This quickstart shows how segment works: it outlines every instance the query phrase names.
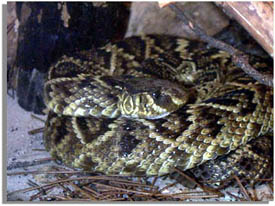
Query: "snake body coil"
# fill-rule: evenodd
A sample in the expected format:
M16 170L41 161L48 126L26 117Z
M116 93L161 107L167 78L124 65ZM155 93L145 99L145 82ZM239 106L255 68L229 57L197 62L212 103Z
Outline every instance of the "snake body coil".
M54 65L50 69L45 86L45 100L49 110L44 137L46 149L56 158L71 166L109 174L138 175L162 175L172 172L175 167L185 170L204 166L212 168L211 176L222 179L236 171L241 173L242 168L240 162L242 158L254 159L258 164L253 167L251 175L259 176L265 172L259 169L270 167L271 160L265 157L261 151L271 147L269 143L263 144L271 140L267 136L273 129L273 89L259 83L234 66L229 55L225 52L215 49L208 49L204 43L167 36L153 35L138 37L132 37L116 43L110 44L95 51L85 51L77 53L70 57L64 56ZM249 62L260 71L269 71L268 65L260 59L253 57ZM260 141L263 145L262 150L256 148L254 141Z

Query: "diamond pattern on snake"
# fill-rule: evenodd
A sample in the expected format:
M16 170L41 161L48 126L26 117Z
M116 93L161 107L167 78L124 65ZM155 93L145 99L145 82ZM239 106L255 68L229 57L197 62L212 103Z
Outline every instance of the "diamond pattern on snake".
M203 43L170 36L156 35L148 35L137 37L132 37L110 44L96 50L81 51L68 56L64 56L50 68L44 89L45 101L49 111L44 134L45 146L52 156L69 166L86 169L109 175L117 174L131 176L137 175L158 176L173 172L175 167L184 170L202 170L214 179L222 180L233 174L248 174L255 178L262 176L271 167L272 161L270 155L267 151L272 151L273 115L273 88L261 84L246 74L232 63L230 55L223 51L213 48L209 48ZM268 60L254 56L250 56L250 64L260 72L266 72L272 70ZM243 166L244 159L252 162L250 168Z

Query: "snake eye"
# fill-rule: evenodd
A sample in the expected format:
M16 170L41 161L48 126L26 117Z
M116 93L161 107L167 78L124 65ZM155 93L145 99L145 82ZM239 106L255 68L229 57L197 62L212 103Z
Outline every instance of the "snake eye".
M152 93L152 96L156 104L160 106L167 106L171 103L171 99L170 97L166 95L161 93L160 91L155 91L157 92Z
M155 100L159 99L161 96L161 95L160 91L155 91L157 92L153 92L152 95L152 96L154 99Z

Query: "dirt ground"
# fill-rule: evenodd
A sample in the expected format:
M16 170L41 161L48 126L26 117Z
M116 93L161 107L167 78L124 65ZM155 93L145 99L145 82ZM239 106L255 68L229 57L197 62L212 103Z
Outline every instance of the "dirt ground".
M7 146L6 153L6 159L7 173L14 172L22 171L26 171L29 165L33 165L35 160L37 160L49 157L49 154L45 151L36 151L36 149L44 149L42 135L42 133L40 133L33 135L28 134L29 131L39 128L43 127L44 123L32 117L30 112L25 111L18 105L17 101L9 96L7 96L7 137L6 142ZM29 187L28 183L29 179L32 179L31 175L18 175L14 176L7 176L7 193L9 194L13 191ZM30 194L24 193L16 193L8 196L8 200L27 200ZM40 165L32 166L32 169L39 169ZM45 119L45 116L39 116L40 118Z

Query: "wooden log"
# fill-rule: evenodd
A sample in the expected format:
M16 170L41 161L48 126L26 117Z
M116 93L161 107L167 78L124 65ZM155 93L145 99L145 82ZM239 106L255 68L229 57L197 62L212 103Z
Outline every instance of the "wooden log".
M232 18L236 20L250 33L267 52L273 57L273 2L257 2L252 1L250 2L216 2L217 5L222 8L225 13Z
M135 35L148 34L153 34L151 33L160 34L171 35L188 38L189 39L197 39L197 35L190 30L189 26L184 24L169 7L163 7L169 4L162 5L162 9L157 2L133 2L132 4L129 24L128 29L126 36L127 37ZM208 35L212 36L219 32L227 26L229 25L229 18L214 4L210 2L177 2L177 4L185 14L203 29ZM165 3L169 3L168 1Z

